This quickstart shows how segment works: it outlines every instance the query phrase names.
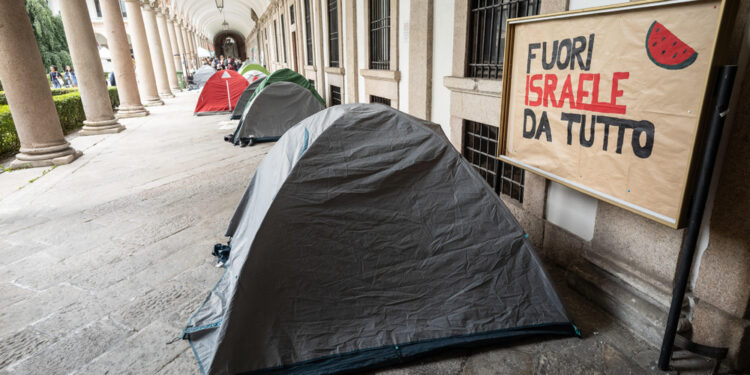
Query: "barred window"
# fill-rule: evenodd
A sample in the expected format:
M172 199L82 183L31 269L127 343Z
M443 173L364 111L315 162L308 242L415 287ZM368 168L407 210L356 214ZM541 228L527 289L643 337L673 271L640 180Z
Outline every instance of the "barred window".
M307 65L313 65L313 49L312 34L311 19L310 4L310 0L306 0L304 5L305 9L305 30L306 38L307 60Z
M287 61L287 51L286 47L285 28L284 15L282 14L280 19L281 23L282 47L283 51L284 63L288 62Z
M308 79L308 81L313 88L315 87L315 81L312 79Z
M498 160L500 164L499 173L499 185L496 189L496 192L509 196L523 204L524 181L525 179L525 171L520 168Z
M390 70L390 0L369 0L369 37L370 35L369 46L370 58L369 65L370 69L386 70Z
M338 24L338 0L328 0L328 13L329 59L329 67L339 67L339 47L338 43L339 39Z
M290 5L289 13L290 21L290 25L292 25L296 22L295 21L294 4Z
M389 99L377 96L371 95L370 98L370 103L375 103L382 104L387 106L391 106L391 100Z
M341 95L341 89L340 87L331 85L330 88L330 98L331 106L338 105L342 104Z
M102 17L102 13L100 4L99 0L94 0L95 9L97 17L100 18Z
M469 18L468 53L466 76L490 79L501 79L505 44L506 19L534 15L538 14L540 0L471 0L471 10Z
M277 22L278 21L274 20L274 37L276 57L276 61L279 62L279 54L278 41L278 37Z
M496 158L496 154L498 138L498 128L487 124L464 120L464 140L463 155L470 162L485 181L494 189L497 194L503 194L522 203L524 186L524 170L502 161Z

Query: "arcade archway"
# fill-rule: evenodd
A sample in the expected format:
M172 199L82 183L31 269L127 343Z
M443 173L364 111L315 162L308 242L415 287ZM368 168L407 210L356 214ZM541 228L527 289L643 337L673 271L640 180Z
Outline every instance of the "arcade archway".
M245 61L246 57L245 42L243 37L239 33L232 31L224 31L214 36L214 47L216 56L224 55L226 57L234 57Z

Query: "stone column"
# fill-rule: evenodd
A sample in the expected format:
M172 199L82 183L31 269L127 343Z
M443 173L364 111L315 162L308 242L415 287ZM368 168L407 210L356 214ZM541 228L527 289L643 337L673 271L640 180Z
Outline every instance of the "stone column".
M433 0L411 0L410 5L409 37L408 78L408 91L409 105L408 112L412 115L430 121L432 112L432 61L433 51L432 47L433 37Z
M342 21L345 37L343 51L339 52L345 54L344 61L346 80L346 98L345 103L357 103L359 100L359 85L358 87L359 78L357 34L356 14L356 2L352 1L342 1L343 12L347 15Z
M193 47L194 55L193 59L196 65L196 69L200 67L201 64L199 62L198 51L196 43L196 38L194 30L191 30L190 34L192 47Z
M190 53L190 61L194 69L198 69L195 58L196 58L196 51L194 46L194 42L190 25L187 25L186 30L186 39Z
M81 19L90 19L86 2L74 1L61 8L61 16L70 54L76 70L82 104L86 118L83 122L83 128L79 135L92 135L110 133L117 133L125 129L114 116L102 66L92 25L90 22L80 22Z
M172 50L172 62L175 68L175 71L182 71L184 78L185 71L181 63L181 54L179 46L178 38L177 38L172 18L167 15L166 20L167 31L168 31L170 43Z
M128 21L136 63L135 67L141 96L143 105L152 106L164 105L158 94L148 42L147 41L145 28L140 8L139 0L125 0L125 4L128 16Z
M65 139L53 100L47 79L42 68L42 61L29 18L23 0L4 0L0 13L0 75L20 142L20 153L16 154L16 159L10 164L10 168L37 167L66 164L71 162L81 155L81 152L74 150Z
M164 54L157 24L155 12L154 8L150 4L146 3L141 6L148 44L150 48L153 68L154 72L159 96L163 98L171 98L175 96L171 92L166 70Z
M167 76L170 87L173 91L175 90L179 91L180 89L177 79L176 71L173 60L173 54L168 31L164 14L161 10L156 10L156 17L157 25L162 46L164 60L164 64L166 68Z
M183 42L179 24L179 20L172 18L170 20L170 24L173 29L178 48L179 57L179 63L184 76L186 76L188 68L184 57L185 55L185 50Z
M120 103L116 117L121 118L147 116L149 113L142 105L130 52L130 48L128 42L119 2L118 0L100 0L105 32L111 54L118 93Z
M185 61L186 68L189 70L193 70L193 66L190 62L190 51L186 36L185 30L184 21L180 21L179 28L180 39L182 40L182 44L184 49L184 53L183 57Z

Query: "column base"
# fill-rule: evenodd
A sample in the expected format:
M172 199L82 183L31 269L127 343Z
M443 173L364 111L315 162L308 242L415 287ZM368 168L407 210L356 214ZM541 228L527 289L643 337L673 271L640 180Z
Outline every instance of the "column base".
M179 92L184 91L178 86L173 86L175 87L171 87L172 92Z
M68 142L57 146L34 148L29 149L21 148L20 152L16 155L16 159L11 162L9 166L10 169L16 169L40 167L54 166L68 164L72 162L82 155L82 152L71 148Z
M83 121L84 125L82 129L78 134L82 136L108 134L118 133L126 129L125 127L119 123L117 119L115 118L110 120L98 121Z
M115 113L115 118L119 119L123 118L140 117L148 116L150 114L148 110L145 109L142 105L126 106L121 105L118 109L116 115Z
M160 98L154 98L150 99L145 99L142 101L144 107L159 106L161 106L165 104Z
M160 98L164 99L167 98L173 98L175 97L173 93L171 92L160 92L159 94Z

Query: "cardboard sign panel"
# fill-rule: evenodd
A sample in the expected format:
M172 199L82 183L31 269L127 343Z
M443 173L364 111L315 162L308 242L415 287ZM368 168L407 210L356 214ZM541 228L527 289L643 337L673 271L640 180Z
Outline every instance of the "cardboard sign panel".
M678 227L684 197L723 6L721 1L676 2L651 3L594 11L508 21L503 118L500 125L505 131L505 139L500 139L501 159L604 200L626 208L673 227Z

